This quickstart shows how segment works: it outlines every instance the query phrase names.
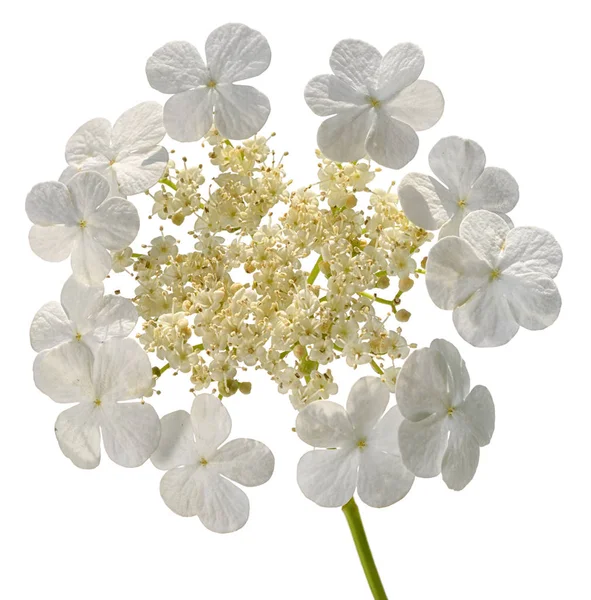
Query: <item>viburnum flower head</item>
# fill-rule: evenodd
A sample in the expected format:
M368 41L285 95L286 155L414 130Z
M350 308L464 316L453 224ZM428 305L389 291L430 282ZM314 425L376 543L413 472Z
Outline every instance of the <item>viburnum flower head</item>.
M521 326L531 330L545 329L555 321L561 309L561 297L554 281L562 262L562 251L557 241L548 231L534 227L511 227L501 216L482 210L468 214L460 226L459 237L451 236L440 240L430 251L427 263L426 285L431 299L440 308L453 311L453 321L459 334L468 342L477 347L501 346L511 340Z
M156 51L147 61L146 72L150 85L161 92L174 95L164 105L164 125L169 136L178 141L185 142L200 140L215 125L221 136L231 139L244 139L257 133L266 123L270 110L269 98L253 87L234 83L262 74L268 67L271 59L271 51L267 41L262 34L242 24L228 23L214 30L207 39L205 45L206 65L198 51L191 43L180 41L170 42Z
M157 183L162 176L168 161L168 151L163 147L158 145L166 133L163 125L161 105L155 102L144 102L124 112L111 127L109 120L102 118L95 118L82 125L72 136L67 143L65 156L69 166L61 175L60 181L67 183L77 172L91 170L99 173L106 177L111 187L111 194L127 196L144 192Z
M83 344L69 342L39 354L34 362L34 376L37 387L57 403L76 404L60 414L55 425L56 436L62 452L77 466L86 469L95 468L100 463L100 446L101 436L106 453L116 463L125 467L135 467L144 463L158 446L160 434L160 420L152 406L144 402L125 402L150 394L152 387L152 372L148 356L133 339L112 339L99 346L95 355Z
M489 443L494 432L495 418L494 405L489 390L483 386L476 386L470 392L470 378L465 364L456 348L449 342L439 339L432 342L429 348L417 350L405 361L397 380L396 395L398 406L404 418L398 431L400 450L405 465L418 477L434 477L442 473L443 480L450 489L461 490L472 480L478 465L481 447Z
M115 295L104 295L103 285L87 286L72 276L66 281L61 294L61 304L55 301L45 304L36 314L30 327L30 338L33 349L38 352L52 348L66 342L76 341L85 344L92 349L111 338L125 338L131 333L138 319L137 311L131 300Z
M239 438L224 444L231 431L231 418L226 408L218 398L211 394L201 394L195 397L190 414L182 410L171 413L162 418L162 434L160 444L151 460L155 467L167 471L161 481L160 489L163 500L172 511L184 517L198 516L206 528L219 533L228 533L240 529L247 522L249 514L249 502L246 494L229 480L248 487L261 485L269 480L274 470L274 456L267 446L253 439Z
M440 181L430 176L419 173L410 173L403 178L398 188L398 193L404 213L413 223L427 230L440 230L439 238L451 235L458 235L460 224L469 213L481 209L496 213L509 223L512 221L505 215L514 208L519 198L519 190L517 182L506 170L495 167L485 167L486 159L483 149L474 141L454 136L444 138L435 145L428 156L431 169Z
M418 79L424 67L423 52L415 44L405 43L396 45L383 57L377 49L363 41L347 39L335 45L330 58L330 65L334 74L320 75L310 81L305 90L305 99L312 110L319 116L330 117L321 124L317 138L319 148L325 156L335 161L350 162L363 158L366 154L381 165L395 169L403 168L417 153L419 142L416 132L428 129L437 123L443 113L444 101L439 88L431 82Z
M34 224L30 231L29 239L32 250L44 260L55 262L62 261L71 255L72 270L77 279L89 285L102 282L111 269L112 260L109 250L118 251L128 246L135 238L139 229L139 217L136 208L128 201L119 197L110 197L110 186L106 178L93 171L77 173L67 184L59 182L46 182L35 185L27 196L25 207L28 217Z
M309 405L299 413L296 422L296 431L301 440L316 448L302 456L297 469L297 481L304 495L321 506L330 507L344 506L352 497L356 489L361 500L372 507L386 507L402 499L411 488L414 477L403 464L399 452L397 431L402 419L398 406L393 406L384 416L389 400L389 388L376 377L363 377L354 384L347 399L346 409L332 401L317 401Z

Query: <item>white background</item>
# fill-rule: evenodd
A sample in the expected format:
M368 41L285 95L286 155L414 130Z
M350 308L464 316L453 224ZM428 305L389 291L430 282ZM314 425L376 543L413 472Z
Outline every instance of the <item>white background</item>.
M591 198L589 179L589 61L591 46L583 1L399 2L189 2L29 1L3 7L2 62L3 150L2 426L0 430L2 571L0 596L9 600L58 597L62 600L212 598L295 599L370 598L342 513L306 501L295 483L295 466L306 448L290 430L295 415L287 399L259 378L250 397L236 396L226 402L234 419L234 434L266 441L276 454L276 473L268 485L249 490L252 517L243 530L225 537L208 532L197 519L180 519L166 508L157 493L161 474L149 465L128 471L105 460L95 471L80 471L59 453L52 428L60 407L37 391L32 382L28 326L37 308L58 296L69 267L42 262L28 249L24 198L34 183L57 178L64 166L63 149L68 137L86 120L100 116L114 120L122 111L145 99L166 100L146 83L143 65L150 54L168 40L189 40L201 49L209 31L227 21L241 21L265 33L274 52L270 69L253 83L270 97L273 111L265 132L277 131L274 148L289 151L288 169L298 184L315 181L315 131L321 120L308 110L301 93L309 77L328 71L328 57L335 42L353 36L374 44L383 52L402 40L418 43L427 55L423 77L440 85L446 99L446 112L437 126L421 135L421 147L411 170L425 171L427 151L443 136L455 134L477 140L486 150L489 164L507 168L520 183L521 202L512 214L516 223L550 228L564 248L564 265L557 281L563 295L563 313L553 328L540 332L521 331L508 346L489 350L471 348L454 332L450 314L434 308L421 284L407 298L413 317L404 332L410 340L425 346L436 336L456 343L467 361L473 382L488 385L497 405L497 430L472 483L461 493L450 492L440 480L418 480L405 500L385 510L361 507L369 537L391 599L589 598L590 460L588 244ZM190 403L189 381L168 377L155 404L160 415ZM360 373L343 370L340 400ZM146 198L135 199L144 218L151 208ZM198 146L184 151L203 161Z

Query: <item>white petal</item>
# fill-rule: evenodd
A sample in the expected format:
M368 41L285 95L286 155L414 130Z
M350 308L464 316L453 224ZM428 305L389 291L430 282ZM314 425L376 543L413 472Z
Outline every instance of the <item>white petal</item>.
M151 461L156 468L163 470L168 470L185 465L196 465L199 459L195 443L191 420L189 413L183 410L179 410L165 415L161 420L161 434L158 447L151 457Z
M227 84L221 84L217 86L218 95L215 102L215 125L222 136L231 139L245 139L254 135L263 127L267 120L270 112L270 106L269 99L255 88L250 86Z
M442 116L444 108L444 98L439 88L429 81L419 80L402 90L384 107L390 116L397 120L404 122L416 131L422 131L433 127Z
M38 184L33 187L27 196L25 204L25 208L28 218L36 225L44 226L64 224L70 226L77 225L78 221L76 210L72 203L68 189L63 183L53 181Z
M166 133L163 124L163 108L158 102L143 102L127 110L118 118L113 127L111 144L113 152L119 157L122 153L126 156L132 153L150 150L160 142Z
M452 387L451 374L444 356L435 350L427 348L414 351L405 361L398 376L396 386L396 396L398 407L405 418L414 421L420 421L433 413L444 414L451 404L450 389Z
M347 162L352 162L364 157L366 153L365 145L372 121L372 116L369 110L365 108L344 111L335 116L326 119L319 127L317 137L318 147L324 155L334 161Z
M387 385L378 377L367 376L360 379L353 385L348 396L346 407L350 420L354 427L356 435L368 436L376 425L384 413L388 404L390 394Z
M40 308L32 322L30 329L30 339L32 348L37 352L43 351L58 345L64 342L73 340L75 335L72 324L65 313L61 305L56 302L49 302Z
M461 426L466 428L474 437L480 446L484 446L489 443L494 432L495 422L495 409L491 394L486 387L479 385L474 387L466 398L465 402L458 406L453 413L453 419L459 418Z
M406 469L400 456L390 454L367 448L361 453L358 482L358 494L361 500L370 506L377 508L387 507L404 498L411 488L414 481L414 475Z
M378 72L377 80L379 100L387 100L398 94L407 87L416 82L422 71L424 66L424 57L421 49L417 46L411 43L402 43L396 45L388 51L381 62Z
M483 150L476 142L455 136L451 136L442 139L435 145L429 154L429 162L432 172L457 195L457 200L466 199L473 184L482 173L485 166L486 158Z
M135 340L114 338L106 342L99 347L95 355L95 362L93 372L93 376L97 397L104 403L133 399L144 396L152 386L152 371L148 356Z
M138 212L135 206L130 202L121 198L108 198L88 220L87 229L94 239L103 247L113 251L118 251L130 245L138 234L140 224Z
M419 142L417 134L410 126L389 116L384 110L378 110L367 139L366 149L371 158L380 164L393 169L400 169L413 159L418 149Z
M330 65L336 76L353 87L369 95L376 86L379 68L383 57L376 48L363 41L351 39L345 39L336 44L331 54Z
M392 454L400 454L398 439L398 430L403 420L402 415L398 406L393 406L384 416L367 438L367 446L374 449Z
M359 462L359 451L355 449L341 449L337 450L313 450L303 455L298 464L297 471L297 479L299 487L305 496L321 506L328 507L335 507L342 506L353 497L357 481L357 473Z
M455 236L457 237L461 234L459 233L461 224L467 213L464 207L464 210L458 206L455 213L452 218L447 221L441 228L439 235L439 239L450 236Z
M113 166L117 179L121 193L127 196L137 194L147 190L158 182L163 174L168 162L168 151L163 147L158 146L154 149L149 151L136 153L118 160Z
M462 305L453 311L453 321L458 332L466 342L478 347L494 347L502 345L511 340L518 331L519 326L515 319L503 294L503 289L499 281L495 281L477 291Z
M562 303L560 294L554 281L545 275L525 270L517 274L515 265L512 265L511 273L505 272L502 276L502 281L506 290L506 297L515 320L522 326L531 330L540 330L552 325L559 315Z
M147 62L146 67L146 75L151 86L161 92L176 94L207 83L208 77L208 71L197 49L191 43L180 41L174 41L166 44L154 52Z
M29 235L29 241L32 251L46 261L55 262L60 262L67 258L71 253L77 235L78 235L81 228L63 225L45 226L34 225L31 229Z
M436 230L449 220L450 216L448 210L453 210L447 201L447 190L433 178L419 173L409 173L403 178L398 187L398 194L404 214L415 224L427 230Z
M487 167L476 181L469 195L469 204L472 210L479 209L484 209L489 211L506 213L511 211L517 203L519 198L519 188L515 179L504 169L493 167Z
M166 504L172 511L181 516L188 517L196 516L199 512L201 496L206 493L205 484L205 469L199 466L190 465L192 466L184 466L170 470L162 477L160 488L160 492L163 499Z
M214 465L222 475L242 485L249 486L256 486L266 483L273 474L275 462L273 454L265 444L251 439L239 438L229 442L220 448L210 462Z
M91 315L94 327L93 332L94 336L100 343L116 337L126 337L131 333L137 322L138 318L138 313L132 301L121 296L107 295Z
M55 434L61 450L65 456L71 460L74 465L80 468L89 469L97 467L100 462L100 434L96 406L92 403L85 402L76 405L62 412L58 417L55 424Z
M194 399L191 411L191 418L197 446L199 453L208 459L213 453L229 436L231 429L231 419L227 409L217 397L211 394L199 394Z
M78 235L72 251L71 263L73 272L76 278L86 285L96 285L102 282L111 270L112 260L110 254L101 244L94 240L88 232L84 231L82 235Z
M498 265L501 252L505 245L505 241L510 230L509 224L497 214L483 210L478 210L468 214L462 222L460 228L460 237L469 243L478 255L492 267L496 267Z
M93 402L96 397L91 375L93 360L91 351L83 345L77 342L69 342L47 351L43 352L36 357L33 368L35 384L41 391L55 401L60 403Z
M189 517L197 515L206 528L218 533L228 533L239 529L248 521L249 511L249 501L243 491L227 480L223 478L213 469L201 467L182 467L169 471L162 479L160 489L162 497L169 508L181 516Z
M500 269L509 273L527 271L542 273L553 279L558 273L562 264L563 254L560 246L552 234L545 230L534 227L519 227L512 230L507 234L504 248L499 265Z
M160 434L160 420L154 408L149 404L141 402L134 402L130 403L103 403L97 408L100 412L100 422L105 450L109 457L116 463L125 467L136 467L142 465L152 454L158 446Z
M234 23L228 23L217 28L208 36L205 46L207 65L215 82L233 82L251 78L261 74L268 68L271 60L271 49L266 39L261 33L242 24Z
M296 420L296 431L301 440L314 447L331 448L346 446L352 443L354 436L353 427L347 413L343 407L335 402L322 400L310 404L300 411Z
M451 375L453 390L450 397L454 398L453 405L455 406L464 401L470 390L470 377L465 363L456 347L449 342L443 339L435 339L430 343L430 348L438 352L444 356L446 362Z
M473 478L478 465L480 450L478 444L473 436L467 430L456 428L452 428L450 434L448 446L442 462L442 476L445 483L450 489L458 491L462 490Z
M461 305L467 301L478 289L487 284L490 277L491 269L475 252L470 244L457 237L450 236L442 239L432 248L428 256L426 279L427 290L434 303L440 308L448 310Z
M110 147L112 126L108 120L101 118L95 118L82 125L69 139L66 146L66 160L70 166L80 168L84 166L91 166L94 164L106 164L111 156L111 151Z
M93 171L84 171L77 174L67 183L67 187L70 193L71 199L82 219L86 220L89 216L93 214L99 206L110 194L110 185L107 179L103 176Z
M211 128L213 121L213 104L211 90L205 86L175 94L165 103L163 115L164 125L169 136L178 141L185 142L196 141L202 138Z
M406 467L417 476L427 478L437 476L441 471L443 457L447 446L448 430L445 418L434 414L427 418L417 422L404 420L399 429L399 442L402 459Z
M82 283L72 275L63 286L61 294L61 303L68 317L73 323L76 329L76 333L85 334L92 328L91 315L99 305L103 298L104 289L102 283L91 287Z
M367 104L367 99L365 95L340 79L334 75L321 75L310 80L305 89L304 96L307 103L314 113L320 116L329 116L353 108Z

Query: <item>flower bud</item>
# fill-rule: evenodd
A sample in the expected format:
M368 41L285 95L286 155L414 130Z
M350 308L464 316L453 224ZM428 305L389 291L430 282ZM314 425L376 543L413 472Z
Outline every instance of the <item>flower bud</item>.
M395 317L397 321L402 322L406 322L410 319L411 315L411 313L405 309L400 309L395 313Z
M405 292L409 291L414 285L414 281L409 277L405 277L407 278L400 279L399 282L399 286L398 286L400 291Z
M251 393L252 387L252 386L251 382L240 382L239 387L239 391L243 394L247 395Z
M184 215L181 213L176 213L172 216L171 220L174 225L178 226L182 225L185 219Z
M376 288L381 289L385 289L389 287L390 283L388 276L384 275L380 277L379 277L376 283Z

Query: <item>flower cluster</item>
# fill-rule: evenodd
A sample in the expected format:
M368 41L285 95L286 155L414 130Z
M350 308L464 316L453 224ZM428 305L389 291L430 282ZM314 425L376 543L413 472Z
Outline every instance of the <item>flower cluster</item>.
M224 399L254 391L251 374L263 370L298 412L294 432L312 448L297 464L297 481L304 495L322 506L343 506L348 514L355 491L368 506L387 507L408 495L415 478L440 475L450 489L462 490L475 476L481 449L492 440L496 414L490 391L480 384L471 389L467 369L456 346L440 338L420 350L403 335L402 326L411 317L407 293L424 277L429 296L440 309L451 310L460 337L476 347L499 346L510 341L520 327L538 331L556 320L562 303L555 283L562 261L560 246L550 233L534 227L514 227L508 215L519 199L518 183L503 169L487 166L484 151L476 142L452 136L441 139L428 154L432 175L408 172L397 186L382 168L401 169L417 154L418 133L439 122L444 98L435 84L419 79L425 63L421 50L412 44L398 44L383 56L376 48L358 40L339 41L330 57L331 74L312 78L303 96L314 113L327 118L318 129L317 180L298 186L288 176L288 152L276 155L269 136L259 134L271 110L268 98L254 87L236 83L260 75L270 66L271 52L265 37L244 25L230 24L215 29L205 42L205 61L190 42L169 42L149 58L145 70L150 86L170 96L163 108L156 102L145 102L125 111L113 126L102 117L83 124L66 143L66 167L59 180L38 184L29 192L24 209L32 222L30 241L33 251L48 262L71 258L72 274L62 289L61 302L47 302L34 317L30 332L36 386L54 401L73 405L58 416L55 429L61 451L79 468L97 467L102 445L113 462L132 468L149 460L164 472L159 490L166 505L181 516L197 516L207 528L224 534L244 526L250 511L247 495L238 487L264 484L274 472L274 456L263 443L243 438L226 443L232 424ZM159 417L154 407L169 372L186 376L192 407ZM364 374L351 390L345 407L329 399L340 391L332 371L337 360ZM199 141L200 163L160 146L164 135L181 142ZM132 281L133 297L105 293L105 278ZM141 214L160 228L137 243ZM439 230L438 239L426 255L424 248Z

